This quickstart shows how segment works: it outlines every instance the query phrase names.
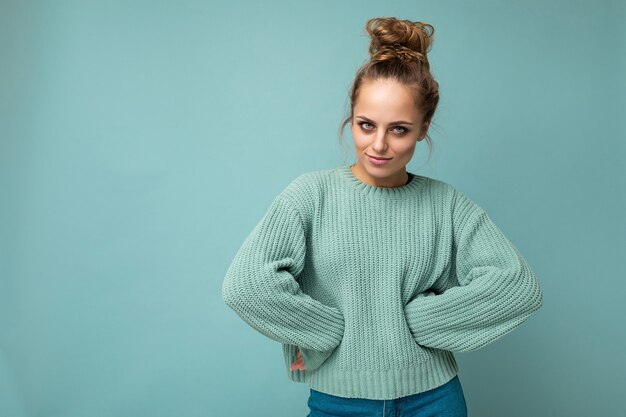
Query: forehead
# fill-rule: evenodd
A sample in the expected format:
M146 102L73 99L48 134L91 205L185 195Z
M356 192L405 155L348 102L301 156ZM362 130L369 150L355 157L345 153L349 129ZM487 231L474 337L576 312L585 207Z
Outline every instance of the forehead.
M411 89L395 80L382 79L378 80L367 80L362 83L354 108L355 114L362 114L370 118L389 119L395 120L399 118L417 120L420 115L419 109L416 108Z

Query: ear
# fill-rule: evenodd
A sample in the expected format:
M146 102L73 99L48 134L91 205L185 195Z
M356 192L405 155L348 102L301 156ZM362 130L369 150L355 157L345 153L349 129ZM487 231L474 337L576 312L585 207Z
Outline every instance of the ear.
M417 139L417 141L420 141L424 139L428 131L430 123L430 120L426 122L424 122L422 130L420 133L420 134Z

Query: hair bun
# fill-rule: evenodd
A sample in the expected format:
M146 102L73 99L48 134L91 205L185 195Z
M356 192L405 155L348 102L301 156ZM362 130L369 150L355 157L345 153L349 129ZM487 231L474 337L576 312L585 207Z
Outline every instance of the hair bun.
M434 32L434 27L427 23L402 20L392 17L380 17L367 20L365 28L371 38L369 50L372 61L382 61L396 59L403 61L419 61L428 65L427 53L430 49L432 44Z

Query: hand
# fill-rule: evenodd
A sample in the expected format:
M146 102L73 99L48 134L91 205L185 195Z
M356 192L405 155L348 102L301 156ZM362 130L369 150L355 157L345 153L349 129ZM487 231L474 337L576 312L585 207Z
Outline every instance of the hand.
M297 357L296 361L293 362L290 368L290 370L305 370L304 363L303 359L301 355L301 353L298 349L297 356Z

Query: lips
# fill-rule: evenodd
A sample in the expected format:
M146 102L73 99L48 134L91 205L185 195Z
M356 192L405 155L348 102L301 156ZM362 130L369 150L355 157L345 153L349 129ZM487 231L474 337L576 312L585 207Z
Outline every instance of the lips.
M379 160L388 160L392 158L385 158L369 155L368 155L369 157Z
M383 166L387 164L391 158L379 158L371 156L368 155L368 159L369 163L375 166Z

